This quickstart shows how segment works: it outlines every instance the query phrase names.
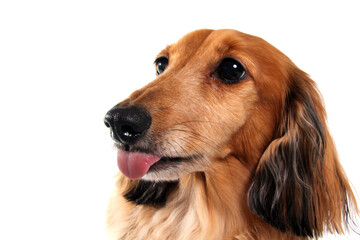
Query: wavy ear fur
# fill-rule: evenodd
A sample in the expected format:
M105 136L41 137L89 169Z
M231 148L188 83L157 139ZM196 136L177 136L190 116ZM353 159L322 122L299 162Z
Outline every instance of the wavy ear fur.
M302 237L320 237L325 227L329 231L343 232L342 224L349 220L349 201L354 203L356 209L354 197L346 177L339 163L335 147L326 125L326 116L322 101L314 82L304 73L295 67L289 75L289 88L286 95L278 130L276 136L261 157L248 193L248 199L250 208L267 223L284 232L289 232Z

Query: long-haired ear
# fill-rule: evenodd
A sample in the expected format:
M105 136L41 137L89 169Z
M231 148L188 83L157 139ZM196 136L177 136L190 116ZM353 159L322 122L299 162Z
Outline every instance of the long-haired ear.
M321 98L313 81L299 69L295 68L290 74L289 81L289 87L286 95L281 117L275 139L269 145L261 157L248 193L248 203L252 211L269 224L283 232L287 232L304 237L320 237L325 227L330 232L343 232L342 224L349 220L349 201L353 201L356 212L357 209L353 194L346 177L339 163L335 147L326 125L326 117Z

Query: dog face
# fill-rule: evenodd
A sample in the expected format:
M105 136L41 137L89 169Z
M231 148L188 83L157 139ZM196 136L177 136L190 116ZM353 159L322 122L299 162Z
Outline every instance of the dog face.
M236 135L252 115L252 111L268 98L283 98L277 90L283 90L284 67L281 61L283 57L278 51L261 39L230 30L215 31L205 30L200 30L187 35L178 42L160 52L155 62L157 77L154 81L132 94L129 98L115 106L108 114L105 121L110 126L119 151L127 151L131 154L119 154L119 167L131 178L141 177L147 180L175 180L188 173L206 170L214 159L222 159L235 151L233 145L236 140ZM127 168L146 168L140 173L132 175L121 164L128 165ZM149 169L136 162L141 159L149 159ZM265 58L255 54L260 49L265 54ZM272 121L272 117L264 112L263 118ZM131 140L124 135L131 135L132 130L136 136ZM265 90L271 86L271 93ZM120 158L131 158L125 160Z

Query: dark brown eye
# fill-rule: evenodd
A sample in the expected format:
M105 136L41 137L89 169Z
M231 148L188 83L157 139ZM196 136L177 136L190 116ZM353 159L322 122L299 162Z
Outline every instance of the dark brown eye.
M163 72L164 72L167 66L169 61L167 57L160 57L155 60L156 70L156 74L159 75Z
M216 71L216 72L218 79L227 84L232 84L237 83L243 79L245 78L246 73L245 69L241 63L236 60L232 58L224 58L220 63Z

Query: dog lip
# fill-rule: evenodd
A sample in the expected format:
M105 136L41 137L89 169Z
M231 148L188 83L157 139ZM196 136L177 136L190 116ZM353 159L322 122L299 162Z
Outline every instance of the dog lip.
M154 155L159 155L154 151L148 150L144 148L139 148L132 145L120 143L120 142L115 141L114 143L114 147L118 150L127 151L125 152L140 153Z

